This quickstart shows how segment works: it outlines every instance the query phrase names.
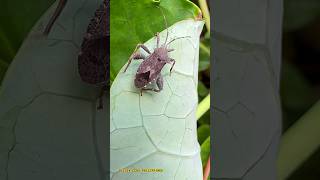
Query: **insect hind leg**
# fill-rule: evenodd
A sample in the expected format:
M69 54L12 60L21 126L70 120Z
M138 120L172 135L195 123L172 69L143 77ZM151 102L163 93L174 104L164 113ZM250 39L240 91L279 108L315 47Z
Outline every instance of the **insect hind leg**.
M140 53L136 52L134 52L130 57L128 61L127 65L124 71L125 73L127 69L131 63L132 60L144 59L143 60L147 57L146 56Z
M171 75L173 68L175 65L176 61L172 58L170 58L170 59L165 62L168 63L172 63L170 70L170 75Z
M99 104L97 108L99 110L103 109L104 105L103 104L103 96L105 93L107 89L107 85L104 85L101 89L100 93L98 99L99 97Z
M158 88L159 89L151 88L141 88L140 91L141 96L142 96L142 92L145 91L150 91L159 92L163 90L163 78L160 74L156 80L156 84Z
M159 91L163 90L163 78L161 74L160 73L156 81L156 86L157 84L158 90L155 92L161 92Z
M160 92L160 90L152 88L141 88L140 90L140 94L142 97L142 92L145 91L149 91Z

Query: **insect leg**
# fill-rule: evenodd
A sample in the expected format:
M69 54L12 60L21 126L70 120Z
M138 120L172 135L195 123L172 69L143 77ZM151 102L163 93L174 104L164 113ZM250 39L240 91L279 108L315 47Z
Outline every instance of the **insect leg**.
M156 84L158 88L159 89L149 88L141 88L140 91L142 97L142 91L149 91L160 92L163 88L163 78L161 74L160 74L156 80Z
M140 47L146 51L147 53L151 54L151 53L147 47L146 46L142 44L138 44L135 49L133 53L130 57L128 61L128 63L124 71L125 73L130 64L133 58L134 59L145 59L146 57L142 54L138 53L137 51Z
M150 50L143 44L139 44L141 43L137 44L136 49L135 47L134 53L137 52L138 49L141 48L147 52L149 54L151 54Z
M142 96L142 92L145 91L150 91L159 92L161 91L156 89L150 88L141 88L140 91L141 96Z
M103 109L103 98L101 97L99 97L99 106L96 108L99 110Z
M166 51L171 52L175 50L176 49L169 49Z
M169 60L168 64L169 62L173 64L172 65L170 69L170 76L172 71L172 70L176 62L174 59L170 58L170 62Z
M44 35L48 35L49 34L52 27L58 17L61 13L65 6L67 2L67 0L60 0L58 5L53 15L50 19L44 31Z
M125 73L127 69L131 63L132 59L136 60L141 59L143 59L143 61L146 57L144 55L137 52L134 52L130 57L128 61L127 65L124 71Z
M159 92L163 89L163 78L161 74L159 74L158 79L157 77L156 83L158 87L158 90L157 91L155 90L153 91Z
M143 44L138 44L135 51L139 48L141 48L145 50L148 54L151 54L150 50Z
M99 104L97 108L99 110L103 109L104 105L103 107L103 96L105 92L105 88L107 87L105 87L101 88L101 89L99 97Z

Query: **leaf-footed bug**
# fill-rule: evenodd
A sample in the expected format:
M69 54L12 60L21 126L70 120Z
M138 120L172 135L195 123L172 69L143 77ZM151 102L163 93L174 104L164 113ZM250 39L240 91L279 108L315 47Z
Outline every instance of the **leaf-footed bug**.
M99 104L98 109L103 109L103 104L102 97L107 90L109 82L109 41L110 37L109 28L109 0L104 0L102 5L95 11L95 15L91 20L89 24L81 45L81 49L78 56L78 71L81 78L84 82L95 85L101 87L101 92L99 98ZM60 0L56 10L51 18L48 23L44 31L44 35L48 35L54 23L64 8L68 0Z
M163 88L163 78L161 74L161 71L166 64L172 64L170 70L170 76L174 66L176 62L174 59L169 57L168 53L175 50L170 48L169 50L168 45L178 39L190 37L191 36L180 37L172 39L171 41L167 43L169 33L167 25L167 21L161 8L159 8L164 18L165 24L167 30L165 42L159 47L160 39L159 32L156 33L156 47L152 53L150 51L146 46L142 44L138 44L132 54L129 58L127 65L124 70L125 73L132 60L137 60L142 59L143 61L139 66L135 76L134 83L135 87L139 89L142 97L142 91L149 91L160 92ZM139 47L141 48L150 55L146 56L138 52ZM158 89L152 88L146 86L152 83L156 83Z

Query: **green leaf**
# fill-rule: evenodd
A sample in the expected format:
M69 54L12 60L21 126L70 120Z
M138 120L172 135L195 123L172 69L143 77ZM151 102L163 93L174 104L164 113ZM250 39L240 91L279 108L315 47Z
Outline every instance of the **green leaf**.
M163 90L158 93L152 91L144 92L140 97L140 90L134 87L134 80L136 71L142 60L133 61L125 73L123 67L115 79L111 87L110 96L110 110L111 120L110 124L111 150L110 154L111 160L111 175L114 180L130 178L142 180L148 180L153 178L153 173L135 173L135 178L129 173L122 173L118 171L124 168L159 168L164 170L158 180L177 179L191 179L198 180L202 179L202 169L200 157L200 150L197 135L196 108L198 101L197 88L199 39L204 23L203 21L185 20L176 23L169 28L170 38L175 37L191 36L188 38L180 39L171 44L170 48L176 49L168 55L175 59L176 63L171 75L169 73L170 65L166 65L162 70L163 80L164 78ZM148 40L145 44L151 51L155 48L156 42L155 38ZM161 44L165 41L166 31L161 31L160 36ZM145 53L141 49L139 53Z
M205 125L202 125L199 127L197 132L198 136L198 140L201 145L204 141L205 141L208 136L210 136L210 126L207 124L203 124Z
M1 60L3 63L7 63L11 62L11 60L15 54L16 50L13 46L12 43L8 38L5 33L1 30L1 26L0 29L0 56Z
M209 45L210 41L208 40L204 41L203 40L201 44L200 45L199 62L199 71L203 71L209 68L210 66L210 43Z
M210 155L210 135L201 145L201 159L202 161L204 167Z
M204 97L209 94L209 89L204 85L202 81L199 81L198 88L198 93L200 97Z
M0 82L1 82L3 78L8 67L8 63L0 58Z
M309 23L310 23L315 20L320 14L320 1L318 0L285 0L284 3L285 10L284 13L284 28L286 31L290 31L295 30L301 28Z
M202 125L203 124L208 124L209 126L210 122L210 111L206 111L200 118L198 121L198 123Z
M278 155L277 167L278 173L278 178L276 179L282 180L289 179L290 175L294 172L315 153L316 153L320 146L320 130L319 132L320 123L319 119L320 115L320 100L319 100L305 113L304 113L302 117L283 134Z
M156 33L166 29L164 18L160 9L161 8L169 26L178 21L190 18L196 18L200 13L200 9L194 4L188 0L142 0L136 1L119 0L115 1L110 1L110 59L111 63L110 72L111 82L115 78L121 67L127 62L128 58L138 43L144 42L154 36Z
M299 69L292 64L285 61L284 64L282 72L281 91L282 98L282 102L285 107L291 110L307 110L314 102L315 97L312 89L310 84L307 80L299 70Z
M283 117L286 121L283 121L283 129L285 130L294 123L297 119L301 117L303 112L307 111L312 105L317 100L315 92L312 88L311 85L299 70L292 64L284 61L284 65L282 69L281 94L283 110Z

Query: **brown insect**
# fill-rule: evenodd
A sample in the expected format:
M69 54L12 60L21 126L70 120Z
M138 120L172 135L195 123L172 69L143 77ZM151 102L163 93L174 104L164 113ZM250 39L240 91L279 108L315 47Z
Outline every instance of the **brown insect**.
M100 101L98 109L103 109L103 104L102 97L108 87L109 81L109 41L110 37L109 26L109 0L104 0L102 4L95 12L94 16L91 20L88 26L81 45L81 49L78 56L78 71L82 80L87 83L95 85L101 88L101 92L99 97ZM61 13L67 3L67 0L60 0L56 10L55 11L44 31L44 35L48 35L54 23L57 19Z
M156 33L156 38L157 40L156 47L152 53L150 51L146 46L142 44L138 44L129 59L126 67L124 71L125 72L129 66L132 60L144 59L138 68L135 76L134 83L135 87L139 89L142 97L142 91L149 91L160 92L163 88L163 78L161 74L161 71L166 64L172 64L170 70L170 74L175 64L175 60L169 57L168 53L175 50L168 48L168 45L176 40L183 38L189 37L190 36L176 38L167 43L168 35L169 35L167 27L167 22L162 10L160 9L164 19L167 31L165 42L160 47L159 43L160 41L159 32ZM146 56L136 51L141 48L150 55ZM156 82L158 89L147 87L148 85Z

